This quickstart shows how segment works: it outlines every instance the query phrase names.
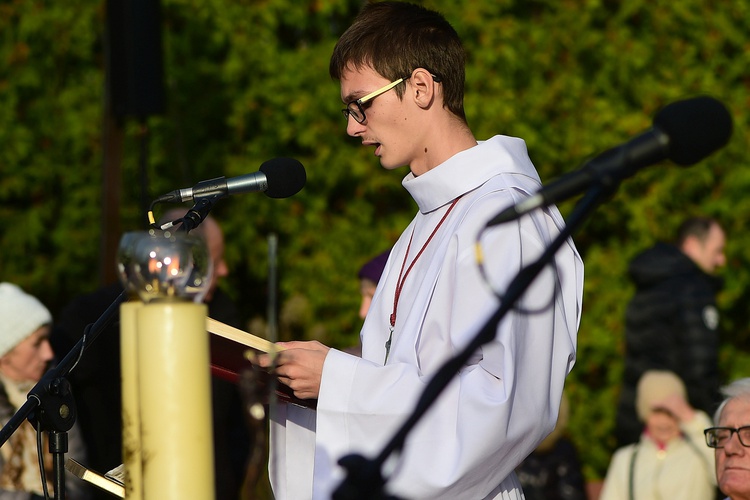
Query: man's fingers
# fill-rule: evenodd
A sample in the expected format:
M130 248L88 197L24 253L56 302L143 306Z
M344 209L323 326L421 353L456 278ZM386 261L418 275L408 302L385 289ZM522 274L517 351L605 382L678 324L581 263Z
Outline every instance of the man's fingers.
M274 354L268 354L264 353L257 356L257 362L261 367L268 368L274 365L278 366L285 363L286 361L282 355L284 351L280 351Z

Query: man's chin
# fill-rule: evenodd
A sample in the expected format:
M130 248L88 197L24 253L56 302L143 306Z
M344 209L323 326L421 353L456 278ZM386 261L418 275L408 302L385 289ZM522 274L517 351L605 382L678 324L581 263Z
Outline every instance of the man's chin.
M215 292L215 289L209 289L204 296L202 301L203 303L207 303L211 302Z
M720 483L721 490L726 493L737 491L744 491L747 487L748 482L750 482L750 470L731 468L723 471Z
M380 157L380 163L383 168L387 170L394 170L402 167L405 165L402 163L396 162L396 163L387 160L382 157Z

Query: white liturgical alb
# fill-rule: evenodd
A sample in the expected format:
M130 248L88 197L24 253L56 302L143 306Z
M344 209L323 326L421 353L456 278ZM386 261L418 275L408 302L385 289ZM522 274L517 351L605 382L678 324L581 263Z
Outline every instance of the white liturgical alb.
M556 208L532 211L519 220L481 230L494 215L540 189L540 180L521 139L497 135L417 177L410 174L402 181L420 209L393 248L361 332L362 358L331 349L325 360L317 411L283 403L272 416L270 474L277 499L328 499L346 475L336 462L352 452L373 459L387 444L413 409L426 384L447 359L459 352L482 328L501 303L498 298L521 269L536 260L565 224ZM575 360L576 334L580 318L583 282L583 263L569 239L556 254L554 266L546 266L517 304L495 327L495 338L474 354L409 434L402 452L388 461L383 469L388 494L411 499L521 499L521 489L513 470L554 427L565 379ZM386 351L397 281L424 245L424 250L404 281L386 363ZM479 233L486 280L477 262L476 247ZM453 201L459 199L443 222L439 224ZM437 226L433 239L424 244Z

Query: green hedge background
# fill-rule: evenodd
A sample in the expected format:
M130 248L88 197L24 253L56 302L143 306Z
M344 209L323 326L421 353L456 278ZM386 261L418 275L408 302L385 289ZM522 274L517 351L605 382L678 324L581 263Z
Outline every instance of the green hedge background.
M148 131L148 193L149 198L220 175L229 177L256 171L263 161L278 156L294 156L306 166L308 183L298 195L281 201L253 194L225 199L212 210L225 228L230 275L223 286L242 306L249 329L262 334L267 298L267 239L272 233L279 237L280 336L319 340L337 347L355 343L359 326L357 269L371 257L390 246L417 209L399 183L407 170L384 171L369 150L346 136L337 83L328 78L327 65L333 45L363 3L351 0L162 0L164 70L168 110L142 123L132 118L120 123L124 136L119 208L117 219L102 222L105 104L106 2L87 0L12 0L0 3L0 279L19 283L57 312L73 295L96 289L103 277L99 271L104 231L145 229L140 170L144 126ZM616 195L599 209L575 238L586 264L585 300L577 363L567 383L572 409L570 432L582 454L589 480L603 477L613 448L614 405L622 368L623 309L633 291L625 272L630 257L659 239L669 239L685 215L708 214L721 219L729 235L725 290L721 293L722 331L721 371L725 380L750 373L750 328L747 307L750 284L748 218L750 211L748 158L750 89L750 4L745 0L481 0L454 2L433 0L422 3L443 12L463 38L469 55L465 110L479 140L499 133L523 137L545 182L580 166L585 159L647 130L655 113L669 102L701 94L712 95L728 105L734 120L734 134L727 147L686 170L665 162L644 170L622 184ZM566 216L572 202L561 207Z

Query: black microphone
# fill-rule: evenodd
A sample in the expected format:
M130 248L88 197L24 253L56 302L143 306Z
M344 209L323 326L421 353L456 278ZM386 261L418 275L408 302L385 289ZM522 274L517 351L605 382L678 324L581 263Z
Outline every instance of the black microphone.
M263 192L271 198L287 198L299 192L304 186L306 182L306 173L304 167L298 160L291 158L274 158L263 163L257 172L227 179L223 177L202 181L190 188L176 190L159 197L153 202L185 202L208 197L222 197L249 192Z
M532 210L560 202L581 193L594 183L609 188L615 188L618 182L632 175L640 169L666 159L683 166L695 164L726 144L732 134L732 121L728 109L718 100L705 96L670 103L656 114L652 128L618 147L608 150L585 164L581 169L565 175L545 186L532 196L504 210L488 222L486 227L492 226L513 220Z

